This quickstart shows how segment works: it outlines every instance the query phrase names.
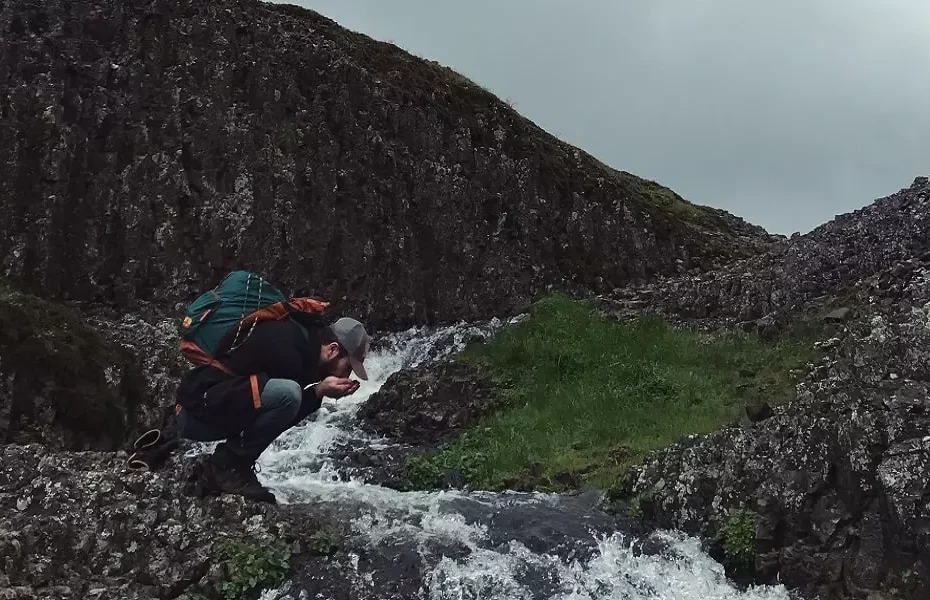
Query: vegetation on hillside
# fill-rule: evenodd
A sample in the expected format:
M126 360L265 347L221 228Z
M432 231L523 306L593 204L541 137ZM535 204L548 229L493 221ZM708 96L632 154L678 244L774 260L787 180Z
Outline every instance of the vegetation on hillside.
M64 305L46 300L7 280L0 278L0 353L4 375L16 374L32 394L41 391L54 405L56 422L74 431L93 437L110 436L114 439L121 439L128 425L127 418L141 398L141 376L129 366L133 359L126 352L106 340L86 323L78 311ZM107 372L120 369L125 372L120 390L115 390L106 380ZM14 414L33 412L35 406L19 407L14 393Z
M407 463L408 475L415 486L434 486L445 471L458 471L472 487L486 489L517 487L554 490L588 486L606 488L649 451L672 443L684 435L707 432L740 419L747 405L763 399L772 406L792 398L795 392L793 370L803 367L821 352L813 346L810 329L790 331L770 342L746 332L705 333L675 327L660 318L649 316L625 323L601 316L586 302L553 296L536 304L527 319L488 342L471 347L458 359L474 363L491 373L504 407L440 451L413 456Z

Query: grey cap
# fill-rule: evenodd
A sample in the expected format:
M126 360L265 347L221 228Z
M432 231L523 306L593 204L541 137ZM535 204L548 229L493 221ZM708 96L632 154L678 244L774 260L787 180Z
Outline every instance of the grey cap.
M362 380L367 380L368 376L364 366L364 361L367 356L370 343L370 337L362 324L357 320L345 317L337 320L330 326L337 340L347 351L353 372Z

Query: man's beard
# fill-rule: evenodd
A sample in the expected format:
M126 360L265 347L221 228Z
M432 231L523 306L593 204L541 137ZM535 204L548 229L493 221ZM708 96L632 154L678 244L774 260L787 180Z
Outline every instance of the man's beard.
M327 377L336 375L336 370L339 358L325 360L321 360L318 369L319 380L321 380Z

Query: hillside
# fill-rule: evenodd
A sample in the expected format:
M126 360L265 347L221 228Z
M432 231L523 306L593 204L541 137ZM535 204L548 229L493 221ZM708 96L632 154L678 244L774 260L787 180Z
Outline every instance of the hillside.
M488 92L449 69L345 29L310 10L249 0L190 2L93 0L89 2L10 0L0 6L0 81L0 166L7 175L0 180L0 272L29 282L56 298L133 308L146 301L166 308L190 298L234 268L258 269L290 292L322 295L375 324L386 326L469 319L522 309L535 295L549 288L603 292L656 275L681 272L752 254L772 241L763 231L723 212L693 205L665 187L612 168L549 135Z

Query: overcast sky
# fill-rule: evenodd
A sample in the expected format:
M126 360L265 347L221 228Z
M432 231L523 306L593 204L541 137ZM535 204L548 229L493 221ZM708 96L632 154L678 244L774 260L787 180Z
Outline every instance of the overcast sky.
M518 111L558 137L585 150L612 166L663 183L691 201L726 209L775 233L805 232L840 213L856 209L910 184L916 175L930 175L930 0L783 0L775 3L739 0L289 0L318 11L349 28L395 44L419 56L430 58L457 70L513 104Z

